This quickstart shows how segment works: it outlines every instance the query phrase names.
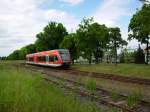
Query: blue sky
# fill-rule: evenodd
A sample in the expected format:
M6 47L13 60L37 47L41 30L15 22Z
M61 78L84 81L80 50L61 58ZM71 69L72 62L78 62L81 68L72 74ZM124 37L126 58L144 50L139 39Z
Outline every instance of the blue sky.
M33 43L36 39L35 35L41 31L42 31L43 27L50 21L54 21L63 23L69 32L73 32L84 17L94 17L95 22L97 22L101 24L105 24L109 27L115 27L117 26L121 28L122 37L127 40L127 35L128 25L130 20L132 16L136 11L136 9L141 7L142 4L137 0L0 0L0 56L6 56L13 51L22 47L28 44ZM128 47L130 47L134 48L138 45L136 41L131 41L133 42L130 42Z

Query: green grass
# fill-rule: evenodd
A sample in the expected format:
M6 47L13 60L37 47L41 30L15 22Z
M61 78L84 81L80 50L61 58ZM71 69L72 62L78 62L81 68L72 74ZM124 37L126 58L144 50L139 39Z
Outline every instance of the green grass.
M33 73L22 68L18 67L17 68L6 63L0 63L0 112L99 112L100 110L101 109L97 109L93 103L89 102L78 101L73 95L69 95L65 96L65 95L61 89L51 84L46 83L41 77L42 76L38 73Z
M131 94L130 94L127 99L127 105L131 108L135 106L138 102L140 100L143 98L142 94L140 92L136 92Z
M72 65L72 68L80 70L94 72L107 73L119 75L125 76L136 77L150 79L150 65L138 64L118 64L116 67L114 64L100 63L102 64L88 65L76 65L78 64Z
M87 78L85 82L85 86L89 91L93 93L95 91L97 86L96 85L96 81L93 79Z
M117 92L116 90L112 90L111 95L111 96L113 100L113 101L117 101L120 97Z

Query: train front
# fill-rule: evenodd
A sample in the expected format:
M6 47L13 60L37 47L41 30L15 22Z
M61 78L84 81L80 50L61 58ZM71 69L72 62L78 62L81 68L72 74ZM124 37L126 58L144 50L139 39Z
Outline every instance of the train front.
M69 67L71 63L71 59L70 55L69 50L65 49L59 49L58 51L62 61L62 66L65 67Z

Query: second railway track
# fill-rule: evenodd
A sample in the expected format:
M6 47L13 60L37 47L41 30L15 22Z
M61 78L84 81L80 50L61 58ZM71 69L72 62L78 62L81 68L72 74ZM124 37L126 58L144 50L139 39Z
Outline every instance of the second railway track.
M113 94L111 92L104 89L100 87L96 87L96 91L93 93L89 92L85 87L85 84L78 82L72 79L61 77L55 75L51 75L51 73L50 73L44 69L44 71L41 70L40 72L45 75L44 79L58 85L62 85L66 88L70 90L75 90L78 94L82 94L82 96L88 97L96 101L97 103L102 104L108 106L115 107L119 109L123 112L150 112L150 103L143 100L139 100L131 109L128 105L127 107L127 103L126 101L128 96L121 94L116 94L119 96L117 100L114 101L111 95ZM38 71L34 68L35 69L31 68L30 69L30 70L34 71ZM63 81L66 83L64 84L60 83ZM71 70L67 71L67 72L71 72L69 71ZM56 71L58 70L53 70Z
M70 73L76 75L88 76L96 78L102 78L107 79L114 80L122 82L131 83L139 84L150 85L150 80L148 79L143 79L135 77L130 77L122 76L111 74L102 73L92 72L83 71L71 69L65 70L61 69L61 72Z

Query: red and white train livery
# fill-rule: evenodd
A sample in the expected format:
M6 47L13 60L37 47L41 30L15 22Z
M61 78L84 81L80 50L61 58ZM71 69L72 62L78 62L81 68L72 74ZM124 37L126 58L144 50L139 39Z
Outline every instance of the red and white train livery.
M58 50L53 50L40 52L32 54L30 54L26 55L27 63L32 64L47 66L55 67L59 67L63 66L65 67L69 67L69 66L71 62L69 50L65 49L56 49Z

